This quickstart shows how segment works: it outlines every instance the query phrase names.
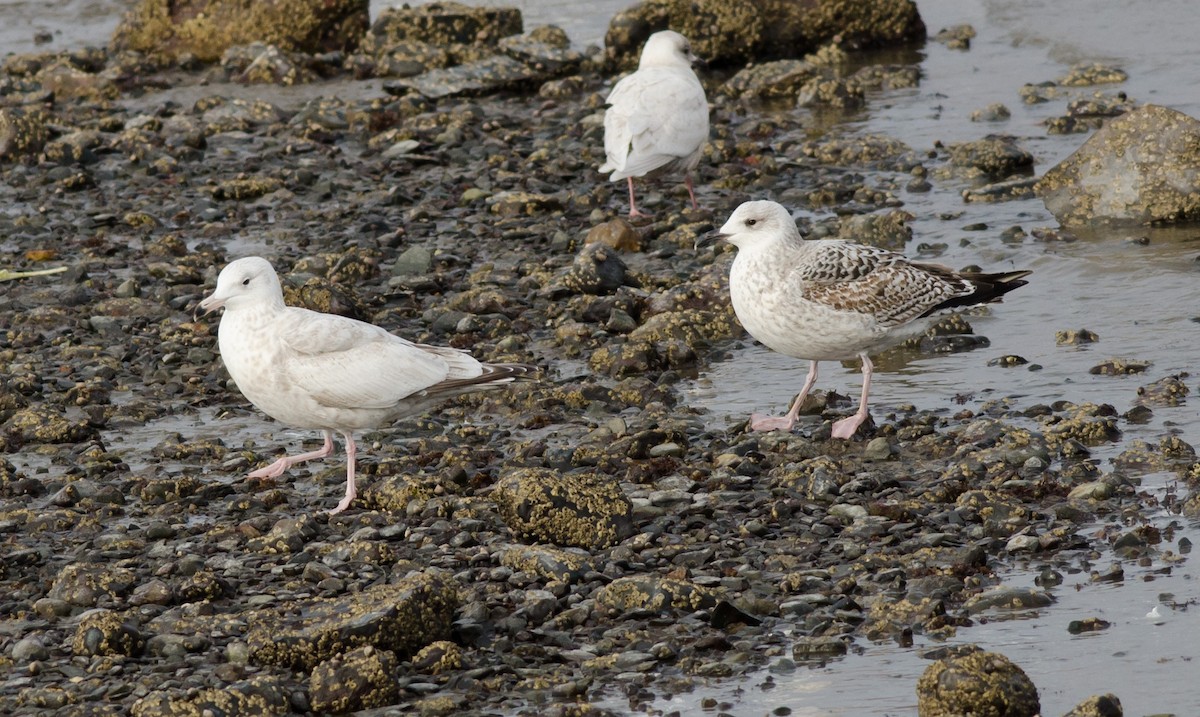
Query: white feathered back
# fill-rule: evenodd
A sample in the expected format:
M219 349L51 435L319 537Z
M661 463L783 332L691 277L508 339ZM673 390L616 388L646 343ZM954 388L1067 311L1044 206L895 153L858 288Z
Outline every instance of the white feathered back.
M610 181L643 176L658 171L688 172L696 167L709 133L709 110L703 87L691 67L696 59L686 38L672 30L653 34L643 48L638 70L617 83L607 99L609 107L605 115L605 143L606 161L598 170L611 173Z

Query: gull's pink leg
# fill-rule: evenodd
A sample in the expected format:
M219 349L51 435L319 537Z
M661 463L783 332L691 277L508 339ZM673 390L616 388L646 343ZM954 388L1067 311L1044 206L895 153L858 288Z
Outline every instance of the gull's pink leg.
M855 414L834 423L831 436L834 438L847 439L852 437L860 426L868 417L868 396L873 368L873 364L865 353L860 355L862 362L863 384L859 407Z
M793 427L798 417L801 406L817 379L817 361L810 361L810 369L800 392L787 415L782 417L771 417L760 414L751 414L749 426L752 431L789 430Z
M692 209L697 210L699 208L695 197L692 178L691 178L690 174L685 174L685 183L691 199Z
M347 477L346 492L344 497L334 509L327 512L330 516L341 512L348 508L351 503L357 495L355 480L356 454L356 446L353 438L350 433L344 432L342 434L346 442L347 464Z
M633 177L627 177L630 205L630 211L628 216L631 218L642 217L648 217L652 215L637 210L634 191L634 184Z
M266 467L247 474L251 478L271 478L280 476L291 467L301 462L330 456L333 451L332 431L324 431L324 443L321 449L291 457L285 456Z

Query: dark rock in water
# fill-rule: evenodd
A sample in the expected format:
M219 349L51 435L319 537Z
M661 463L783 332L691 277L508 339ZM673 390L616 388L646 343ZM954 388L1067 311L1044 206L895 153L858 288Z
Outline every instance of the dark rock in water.
M960 24L939 30L932 39L936 42L944 44L950 49L965 50L969 50L971 40L977 35L977 31L970 24Z
M673 29L688 37L696 54L712 63L726 64L799 57L838 37L843 45L859 47L881 47L924 38L927 31L912 0L889 0L867 3L848 3L832 0L799 3L785 0L646 0L617 14L610 23L604 42L609 59L620 67L632 69L649 34L660 30Z
M1034 717L1040 713L1040 704L1036 687L1023 670L1001 654L979 650L969 654L941 659L925 670L917 684L918 710L919 717L948 717L971 714L1010 717Z
M258 42L269 43L287 51L298 51L314 54L339 50L353 50L366 33L369 22L369 0L327 0L317 3L306 0L261 0L251 3L234 0L143 0L140 4L125 17L114 33L111 44L115 50L135 50L172 63L189 54L202 62L214 62L230 47Z
M1142 405L1171 406L1178 406L1185 402L1186 396L1191 392L1183 380L1189 374L1184 373L1164 377L1146 386L1139 387L1137 402Z
M335 655L366 645L408 656L431 642L448 637L458 603L457 586L452 580L434 573L420 573L391 584L380 584L361 592L325 599L297 600L288 605L278 605L256 611L245 619L250 628L246 638L252 660L263 664L289 666L295 669L310 669Z
M33 496L35 497L44 493L45 489L41 482L31 479L16 470L16 466L0 456L0 496L10 498L23 495ZM4 415L1 410L0 415Z
M527 468L511 471L498 481L491 496L505 522L514 533L525 538L549 542L557 545L587 548L602 548L610 546L633 534L632 505L619 486L611 477L593 473L560 474L552 470Z
M1112 693L1090 697L1077 705L1062 717L1123 717L1124 713L1119 698Z
M1094 343L1099 341L1099 335L1092 331L1087 329L1079 329L1077 330L1066 330L1056 331L1055 337L1056 345L1082 345Z
M873 168L896 168L903 167L906 172L918 163L911 148L899 140L882 135L867 135L856 137L834 137L811 140L803 145L804 154L824 164L843 166L853 166L857 165Z
M809 81L801 88L797 96L797 105L804 107L826 107L846 110L859 108L865 104L865 98L863 90L860 86L850 80L817 78Z
M916 87L920 84L921 70L917 65L869 65L858 70L849 78L852 83L865 90L891 90Z
M1154 105L1146 105L1109 121L1070 156L1046 172L1037 185L1037 192L1056 219L1065 226L1077 226L1103 222L1119 225L1193 221L1200 218L1200 121L1174 110Z
M800 663L825 662L832 657L840 657L846 655L848 651L848 645L844 639L832 636L825 637L809 637L800 639L793 647L793 659Z
M977 614L991 609L1014 610L1026 610L1050 605L1055 601L1049 593L1032 588L1000 586L983 592L970 598L963 606L966 611L971 614Z
M394 653L368 645L334 657L319 664L314 668L309 680L309 703L315 712L338 714L394 704L399 698L399 686L396 679L399 663Z
M1132 359L1112 358L1098 364L1089 369L1089 373L1095 375L1120 376L1145 373L1148 368L1152 365L1152 361Z
M176 692L166 690L154 692L134 703L130 711L132 717L188 717L206 715L224 715L228 717L248 717L255 715L266 717L289 714L291 710L286 690L277 677L264 676L211 688Z
M1019 173L1027 173L1032 171L1034 163L1032 154L1020 147L1014 138L994 135L980 140L962 143L951 148L951 165L962 168L973 168L990 177L1000 179Z
M1128 80L1128 74L1122 69L1096 63L1082 63L1072 66L1064 76L1058 79L1058 84L1064 86L1092 86L1097 84L1120 83Z
M900 210L895 210L882 214L867 214L841 218L837 236L843 239L895 251L902 251L914 234L909 222L915 218L911 213Z
M985 202L1000 202L1031 197L1034 195L1035 177L1019 177L1011 180L992 182L982 186L966 188L962 192L963 201L976 203Z

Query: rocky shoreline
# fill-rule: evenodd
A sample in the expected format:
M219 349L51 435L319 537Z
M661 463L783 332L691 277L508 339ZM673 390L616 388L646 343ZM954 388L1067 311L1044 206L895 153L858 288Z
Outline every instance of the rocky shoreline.
M974 177L1002 199L1027 190L1031 156L1004 136L921 154L888 137L814 136L798 114L756 113L757 103L796 103L835 115L880 89L919 81L915 65L869 65L851 73L845 47L824 44L805 57L730 67L708 79L714 130L696 182L702 210L687 212L684 187L653 182L643 199L655 219L636 226L619 217L623 192L601 178L603 94L622 58L572 50L560 30L542 28L481 43L393 37L356 54L341 49L238 45L214 56L110 49L7 58L0 81L0 243L10 271L63 270L0 280L0 442L0 666L0 711L18 715L239 715L372 710L368 714L611 714L595 698L624 692L632 709L705 680L828 663L865 641L952 637L987 610L1049 604L1055 570L1034 590L1000 586L997 570L1023 555L1095 548L1099 555L1174 562L1169 537L1135 520L1119 535L1085 538L1078 528L1108 513L1147 511L1131 478L1148 471L1174 471L1182 482L1200 481L1200 460L1181 439L1131 443L1106 473L1088 456L1156 406L1177 403L1189 391L1179 376L1142 386L1140 409L1063 402L1017 408L1003 398L954 415L912 407L875 417L854 442L829 441L830 423L851 408L845 396L817 393L798 432L754 434L717 426L681 398L678 385L744 336L727 303L728 252L694 247L739 201L767 194L790 206L826 209L839 216L808 229L902 250L909 237L900 192L929 190L929 178ZM374 322L413 340L465 348L484 361L538 363L546 379L505 393L470 396L363 441L359 503L337 517L318 513L341 493L342 465L334 459L276 480L244 480L289 438L242 400L218 362L214 321L195 321L190 312L228 259L257 252L277 264L290 302ZM1000 656L959 650L943 654L919 687L922 714L1037 714L1026 676ZM907 349L942 353L987 345L960 317ZM1120 714L1119 702L1103 695L1070 714ZM894 188L865 183L861 170L893 171ZM1000 681L997 690L971 691L982 673ZM362 78L382 79L386 93L363 89ZM462 57L433 56L440 41ZM964 29L939 40L970 43ZM1094 579L1119 579L1120 563Z

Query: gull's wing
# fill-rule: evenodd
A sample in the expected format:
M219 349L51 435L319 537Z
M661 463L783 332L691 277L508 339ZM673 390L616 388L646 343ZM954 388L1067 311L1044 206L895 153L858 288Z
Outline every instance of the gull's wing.
M702 87L689 69L650 68L636 72L619 81L607 99L609 107L605 115L605 148L607 161L600 171L617 170L614 179L642 175L672 161L695 154L708 138L709 130L707 101Z
M413 394L432 389L448 379L454 380L481 373L480 364L464 352L414 344L373 325L339 316L319 313L293 307L286 310L279 330L285 345L286 360L282 370L287 380L307 391L321 404L337 408L387 408Z
M943 266L909 262L901 255L886 250L834 240L812 243L821 245L792 274L803 286L802 295L805 299L837 310L871 315L881 328L890 328L936 312L947 304L960 304L954 300L976 294L976 285Z

